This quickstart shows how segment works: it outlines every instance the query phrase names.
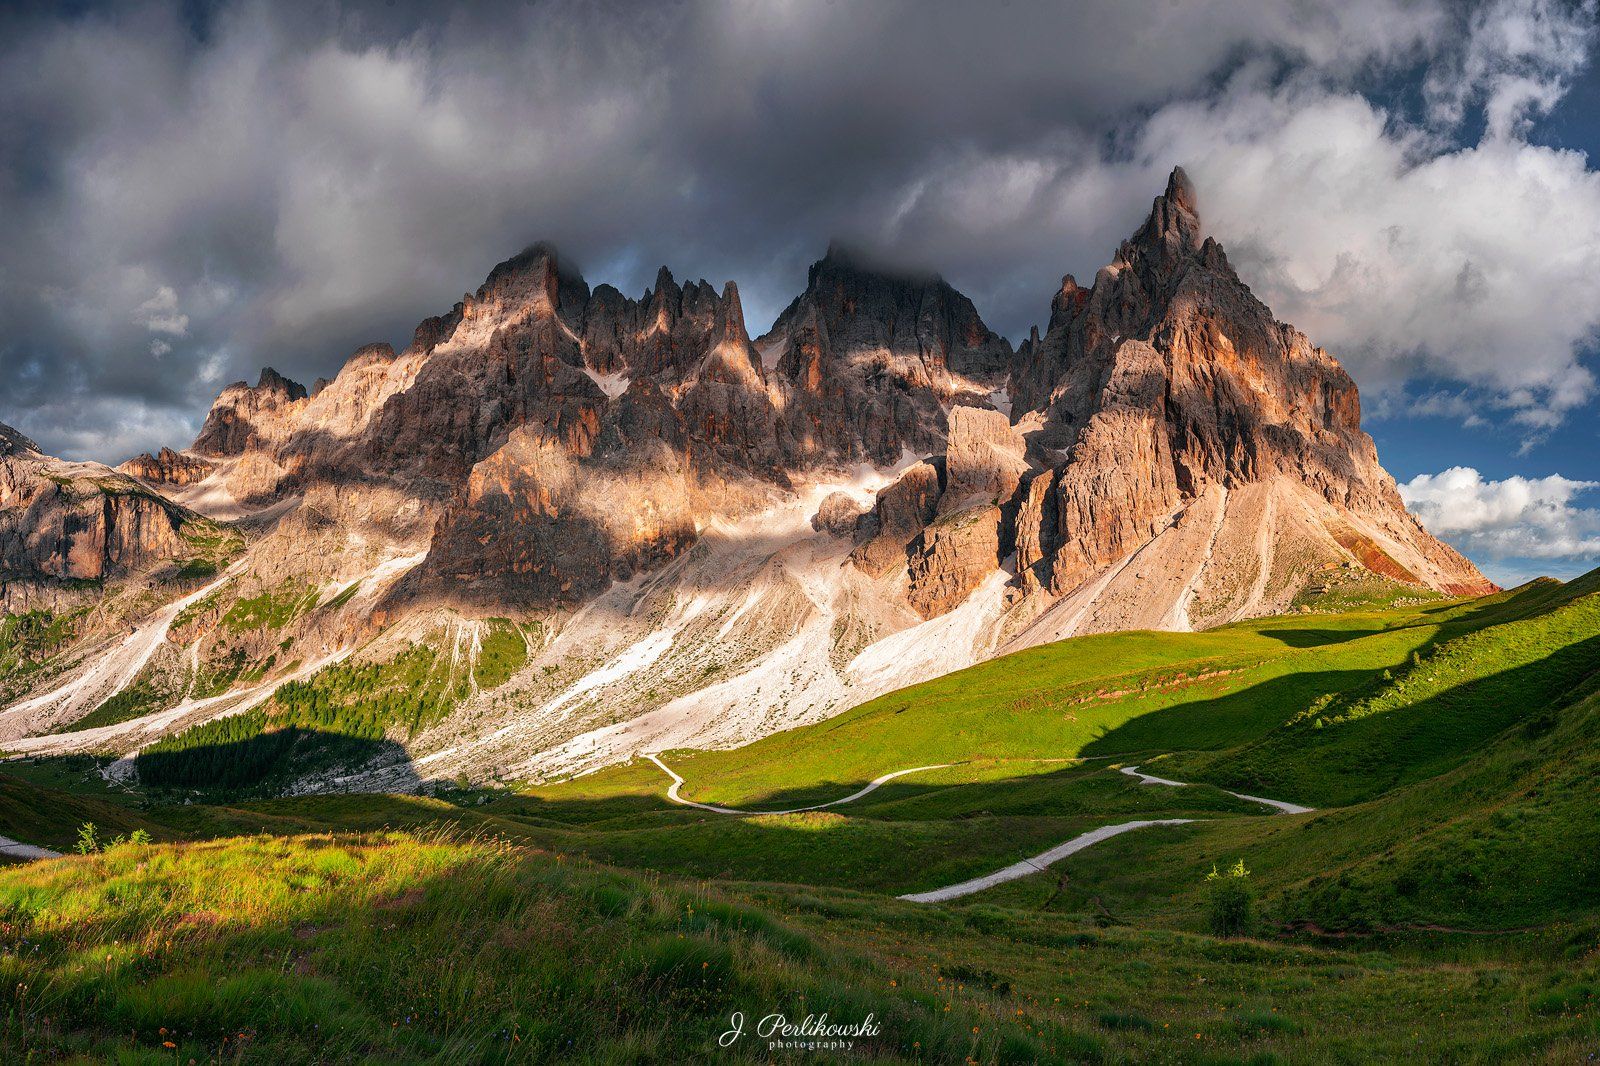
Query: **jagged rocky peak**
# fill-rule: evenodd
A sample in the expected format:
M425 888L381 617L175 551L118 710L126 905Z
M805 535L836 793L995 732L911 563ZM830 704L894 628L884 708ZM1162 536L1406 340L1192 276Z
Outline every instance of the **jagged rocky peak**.
M486 310L527 307L537 313L560 313L568 319L579 319L589 298L589 288L576 265L563 257L552 242L541 241L494 267L475 295L464 298L465 316L469 318Z
M742 307L742 303L737 285L734 281L730 280L725 283L722 293L719 321L720 334L719 341L749 346L750 341Z
M1118 628L1189 628L1284 609L1321 568L1354 565L1405 583L1452 592L1482 592L1493 588L1469 562L1426 532L1406 511L1361 422L1356 386L1333 357L1275 318L1239 278L1216 241L1203 235L1197 190L1178 168L1143 223L1086 290L1068 274L1052 299L1048 330L1032 332L1017 354L1011 386L1017 425L1027 438L1026 462L1018 434L999 414L954 408L943 462L912 469L886 490L860 528L869 535L855 553L860 566L878 575L902 568L911 604L926 617L951 609L993 572L995 561L1014 554L1020 611L1045 611L1036 639Z
M281 438L281 424L287 409L309 397L305 386L284 376L270 366L263 369L255 387L241 381L225 387L216 400L190 450L199 456L216 458L238 455L259 444Z
M543 240L494 266L477 292L465 294L448 313L422 320L413 335L412 350L426 353L449 341L460 347L481 346L498 329L515 326L525 320L549 322L559 318L569 323L579 321L590 297L589 287L574 264L563 257L552 243Z
M986 405L988 396L1005 385L1012 356L1010 345L986 326L971 302L937 275L882 267L870 258L835 241L809 271L806 290L781 313L772 330L754 343L769 379L780 393L784 421L779 431L793 466L865 461L881 465L897 463L906 450L923 453L943 450L949 406L961 402Z
M397 356L393 348L388 342L377 342L365 345L355 351L346 362L340 372L358 370L374 366L382 366L392 363ZM332 381L325 381L323 388Z
M252 391L263 400L280 404L308 398L307 387L286 377L268 365L262 369L257 384Z
M1135 234L1131 244L1148 248L1158 245L1171 250L1174 259L1190 252L1199 246L1201 232L1195 187L1182 167L1178 165L1171 173L1164 193L1155 199L1150 216L1143 228Z
M830 244L825 256L810 267L806 291L780 315L771 335L820 328L833 355L877 352L928 359L939 369L988 380L1004 373L1012 353L1005 340L986 327L971 301L933 272L920 272L885 266L867 254L836 240ZM790 360L790 368L799 370L799 360Z

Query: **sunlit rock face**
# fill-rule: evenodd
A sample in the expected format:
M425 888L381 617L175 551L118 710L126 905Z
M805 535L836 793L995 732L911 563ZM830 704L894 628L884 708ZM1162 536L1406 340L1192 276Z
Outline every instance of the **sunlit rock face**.
M1194 629L1283 610L1327 568L1361 569L1422 589L1475 593L1492 587L1472 565L1428 534L1405 510L1361 425L1357 389L1335 359L1261 305L1202 228L1199 196L1179 169L1141 226L1087 288L1068 276L1050 301L1048 322L1016 350L986 327L971 302L938 277L883 269L858 252L831 246L769 332L751 341L736 284L678 280L665 268L638 298L588 283L551 245L536 245L501 264L447 313L423 320L404 349L369 344L311 391L272 371L223 389L194 443L94 474L138 490L90 495L16 433L0 433L0 566L63 578L125 571L164 554L191 511L235 524L248 546L225 577L229 597L314 588L318 605L257 649L272 662L252 677L251 699L307 664L443 640L451 663L474 660L484 618L514 618L528 639L528 665L493 693L470 687L458 712L406 743L432 774L574 773L659 747L727 745L829 715L877 694L1028 644L1120 628ZM197 671L220 642L220 606L153 637L157 662L189 655ZM405 780L378 765L305 783L304 788L405 788ZM186 707L183 725L211 712Z
M1098 616L1111 628L1140 623L1214 624L1242 614L1282 610L1309 570L1348 560L1397 580L1451 592L1482 592L1492 587L1470 563L1427 533L1407 512L1361 425L1357 387L1333 357L1272 315L1237 277L1218 243L1201 235L1196 193L1180 168L1142 226L1086 290L1067 277L1054 300L1048 332L1027 341L1018 354L1012 394L1028 431L1031 454L1050 468L1046 485L1029 491L1017 544L1026 584L1058 598L1072 594L1145 546L1162 539L1196 541L1172 563L1149 561L1151 592L1124 596L1129 602ZM1189 580L1171 581L1173 568L1194 570Z
M0 424L0 604L9 612L82 600L85 583L95 585L184 555L187 547L182 535L185 523L194 516L127 475L97 463L70 463L44 455L32 441L9 427Z

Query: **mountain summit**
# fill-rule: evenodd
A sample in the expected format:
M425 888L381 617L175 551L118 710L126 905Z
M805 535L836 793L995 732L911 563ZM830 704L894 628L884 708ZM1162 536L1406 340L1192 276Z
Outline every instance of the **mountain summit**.
M1314 572L1348 562L1397 581L1454 593L1483 592L1491 587L1471 564L1427 533L1406 510L1361 423L1357 387L1334 358L1274 316L1239 279L1216 241L1202 238L1195 191L1179 168L1142 227L1085 291L1068 276L1054 302L1049 332L1019 350L1012 389L1037 458L1052 469L1031 485L1021 524L1039 533L1018 546L1024 585L1066 599L1051 608L1057 620L1038 636L1108 628L1185 628L1286 609Z
M148 693L211 691L86 734L55 732L79 707L36 697L25 728L0 728L8 749L58 751L89 743L125 748L256 705L284 715L283 681L360 670L368 688L398 664L428 661L448 691L363 711L433 774L569 774L665 747L729 745L835 713L872 696L1032 643L1121 628L1193 629L1291 609L1331 581L1368 580L1407 596L1488 591L1492 585L1409 516L1361 424L1356 387L1332 356L1271 315L1203 232L1196 189L1177 169L1144 223L1086 289L1068 275L1051 300L1048 327L1015 350L985 325L971 302L936 275L891 272L834 245L768 333L751 341L735 283L679 282L666 267L638 298L589 283L548 244L503 262L447 313L422 321L405 350L370 344L312 391L270 370L223 390L192 447L131 460L120 473L181 526L194 513L231 526L240 554L203 590L172 574L166 598L200 597L147 620L149 653L125 679ZM407 768L380 761L298 779L296 789L408 787ZM77 647L90 670L110 628L87 626ZM66 596L48 565L20 580ZM149 552L119 555L153 580ZM74 683L69 664L34 687ZM31 536L13 520L8 545Z

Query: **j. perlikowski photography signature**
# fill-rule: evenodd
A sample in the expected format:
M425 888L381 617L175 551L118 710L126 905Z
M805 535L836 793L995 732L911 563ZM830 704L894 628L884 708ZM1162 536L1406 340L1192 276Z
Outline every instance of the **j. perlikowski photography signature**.
M881 1026L872 1012L859 1022L841 1023L832 1021L827 1013L806 1015L802 1020L792 1021L783 1013L770 1013L750 1024L744 1011L735 1011L730 1015L729 1026L718 1038L718 1046L730 1049L748 1034L767 1042L769 1050L847 1051L853 1049L857 1039L876 1037L881 1033Z

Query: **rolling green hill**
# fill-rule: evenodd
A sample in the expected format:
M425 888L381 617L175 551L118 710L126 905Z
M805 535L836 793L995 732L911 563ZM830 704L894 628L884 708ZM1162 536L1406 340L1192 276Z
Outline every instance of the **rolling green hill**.
M1036 648L883 697L841 716L727 752L663 752L689 800L772 811L838 800L891 771L942 763L825 810L737 817L668 803L666 773L645 760L559 785L404 796L338 796L170 805L37 764L0 777L0 834L61 847L83 819L168 842L0 871L0 965L10 987L2 1046L27 1053L335 1061L499 1061L561 1057L554 1033L583 1040L590 1062L710 1059L731 1011L875 1015L886 1024L866 1054L905 1061L1274 1062L1575 1060L1600 1047L1600 573L1566 585L1544 581L1494 596L1262 619L1197 634L1116 633ZM1190 824L1136 830L1080 851L1042 872L942 905L894 899L989 873L1096 827L1172 817ZM1208 871L1245 862L1254 903L1246 939L1211 936ZM1223 790L1294 801L1318 810L1286 815ZM1187 787L1145 784L1117 770L1132 764ZM731 1052L765 1059L765 1044Z

